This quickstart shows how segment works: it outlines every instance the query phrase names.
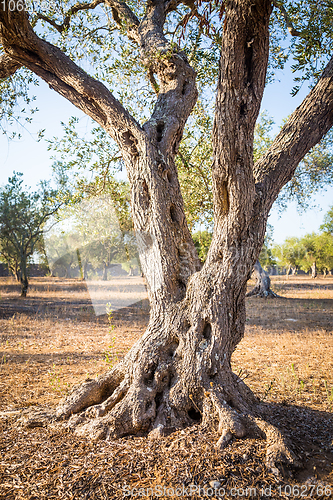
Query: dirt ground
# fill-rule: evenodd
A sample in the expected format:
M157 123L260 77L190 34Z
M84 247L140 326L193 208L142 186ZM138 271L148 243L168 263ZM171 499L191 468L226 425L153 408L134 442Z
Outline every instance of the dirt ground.
M33 278L27 299L19 299L19 287L11 278L0 278L0 499L60 499L177 498L333 498L333 277L311 279L307 276L272 277L272 287L281 297L276 299L248 298L246 334L233 355L233 368L266 404L266 417L288 435L303 463L302 469L290 472L290 478L279 480L264 468L265 441L248 438L232 441L222 453L213 448L217 438L216 433L203 434L199 425L177 432L158 442L148 440L144 437L128 437L115 441L90 443L58 428L23 429L16 426L17 411L34 405L55 406L74 384L102 373L116 363L142 334L148 321L148 300L96 317L85 282L52 278Z

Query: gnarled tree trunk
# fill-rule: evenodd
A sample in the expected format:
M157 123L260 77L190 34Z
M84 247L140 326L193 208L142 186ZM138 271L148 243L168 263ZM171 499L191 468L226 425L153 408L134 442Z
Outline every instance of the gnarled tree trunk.
M253 274L256 280L256 283L253 289L247 293L247 297L256 296L264 298L270 297L275 298L279 296L276 293L272 291L270 287L271 285L271 281L269 275L262 267L258 259L254 266L253 270Z
M297 463L281 433L261 418L263 407L245 384L231 371L231 354L244 335L246 285L263 244L268 214L283 185L291 178L297 165L310 148L317 143L333 124L332 61L328 66L322 78L303 103L291 116L266 154L253 166L253 135L264 88L268 58L269 21L272 7L270 0L237 0L225 3L224 22L213 137L214 159L212 171L214 206L214 234L205 264L201 266L186 222L175 162L184 127L197 99L195 73L183 52L168 43L163 32L167 13L176 8L180 1L147 0L145 15L139 20L124 2L108 0L118 20L125 20L129 37L139 44L144 65L158 94L151 120L141 126L101 83L87 75L56 47L37 37L23 12L7 9L0 11L0 34L4 50L12 62L6 66L10 75L16 63L25 65L100 124L114 138L122 152L131 187L132 215L137 238L142 270L147 281L151 312L148 328L142 338L114 368L95 380L89 380L75 388L56 411L56 419L69 419L69 426L81 435L95 439L145 433L155 438L195 422L212 425L217 421L220 437L217 444L222 449L232 436L243 437L250 431L258 430L267 437L267 465L276 472L276 462ZM34 425L42 419L32 415L27 424Z

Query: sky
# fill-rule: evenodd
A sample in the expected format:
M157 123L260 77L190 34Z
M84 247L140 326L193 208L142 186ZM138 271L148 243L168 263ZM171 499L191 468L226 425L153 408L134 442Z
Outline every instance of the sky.
M61 121L66 123L71 115L77 116L80 120L80 127L88 127L89 119L71 104L41 81L39 87L35 88L34 92L37 97L36 104L40 111L34 115L33 123L27 126L26 130L17 129L24 136L19 140L9 141L4 135L0 136L0 185L4 185L14 170L23 173L25 184L34 188L40 181L50 179L52 171L51 167L52 161L45 141L37 142L36 138L38 130L46 128L46 137L61 136L62 132ZM333 203L333 186L325 192L321 193L314 198L310 209L302 214L298 214L296 204L289 204L288 209L280 215L274 207L268 221L274 228L273 237L276 243L282 243L287 236L301 236L307 233L318 230L325 214ZM275 82L266 87L261 109L266 111L274 119L273 134L277 133L282 120L290 114L302 101L309 91L307 87L302 88L295 98L290 95L290 90L293 85L291 70L287 67L283 70L278 70Z

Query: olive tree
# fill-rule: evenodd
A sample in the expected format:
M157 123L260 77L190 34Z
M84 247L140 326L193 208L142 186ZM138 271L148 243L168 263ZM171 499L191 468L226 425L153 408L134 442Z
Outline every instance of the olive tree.
M39 191L31 192L28 188L24 189L22 175L24 174L14 172L13 176L8 179L8 183L0 190L0 255L21 284L21 296L26 297L29 284L29 271L30 261L35 251L39 248L43 247L43 232L44 226L48 219L57 212L62 203L57 201L54 191L49 188L46 183L41 183Z
M20 0L3 0L0 12L0 37L2 48L0 77L6 78L23 66L46 81L50 87L94 119L115 141L125 164L131 188L131 210L140 253L141 266L147 281L151 308L149 325L143 336L120 362L99 378L83 382L57 408L53 418L70 419L69 425L77 434L95 439L147 432L153 438L200 421L205 425L217 425L219 436L217 447L222 448L235 436L240 438L256 430L267 438L267 464L275 473L279 462L297 463L283 434L264 419L265 408L247 386L231 369L231 356L244 334L246 285L263 244L269 211L284 185L291 179L298 164L310 149L321 140L333 124L333 62L326 51L331 49L329 12L322 7L324 19L320 26L327 40L321 45L311 38L311 24L317 18L310 10L318 6L313 2L300 2L300 14L286 3L263 0L229 0L218 3L218 10L213 20L221 29L211 45L220 51L213 133L213 161L211 175L214 210L214 232L205 263L201 265L186 220L175 160L185 125L197 100L196 73L187 56L170 37L170 19L177 19L177 12L185 12L205 25L211 2L187 0L149 0L143 1L95 0L90 3L68 4L70 10L52 8L29 19ZM126 105L126 95L116 97L101 80L89 75L74 61L75 53L63 41L74 17L88 11L93 26L97 19L92 10L102 3L114 30L118 26L123 36L127 35L137 49L133 49L156 93L150 118L140 121ZM253 136L265 86L269 56L269 35L276 25L287 25L304 71L314 74L317 82L303 102L291 115L264 155L255 164L253 160ZM312 63L314 47L324 47L320 62L327 67L318 73ZM53 29L38 28L40 19ZM94 56L97 63L103 52L97 48ZM92 36L100 26L96 25L90 29ZM57 44L57 31L63 37Z

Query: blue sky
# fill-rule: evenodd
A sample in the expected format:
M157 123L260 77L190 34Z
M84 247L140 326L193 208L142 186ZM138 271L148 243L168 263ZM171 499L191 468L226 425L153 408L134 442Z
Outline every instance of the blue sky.
M28 125L21 140L10 141L4 136L0 136L0 185L4 185L13 171L23 172L25 184L33 187L42 179L49 179L51 175L51 166L52 162L45 141L36 142L36 134L39 129L46 128L46 135L49 139L54 136L60 136L62 132L61 121L67 122L68 118L73 115L79 117L81 121L81 127L89 123L87 118L71 104L41 81L39 87L35 89L39 111L34 117L33 125ZM273 209L269 219L274 228L273 238L278 244L289 236L301 236L308 232L317 231L327 210L333 203L333 186L326 191L316 196L313 200L313 207L303 214L299 215L295 204L290 204L287 210L280 216L277 211ZM290 90L293 85L290 69L278 71L276 81L267 87L265 93L262 105L262 110L266 110L275 122L272 133L277 133L282 120L292 112L301 102L309 91L305 86L296 97L291 97Z

